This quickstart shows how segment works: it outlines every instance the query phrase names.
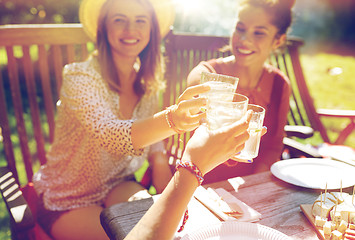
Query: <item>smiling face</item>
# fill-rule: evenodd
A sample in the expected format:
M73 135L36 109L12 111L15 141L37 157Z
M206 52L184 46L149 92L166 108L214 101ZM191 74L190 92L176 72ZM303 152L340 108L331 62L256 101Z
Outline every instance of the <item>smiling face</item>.
M232 52L235 56L237 64L245 66L249 66L253 64L257 64L262 65L268 57L271 51L277 49L283 42L285 38L285 35L277 36L278 28L271 23L271 16L262 8L245 4L240 9L236 26L231 39Z
M115 56L135 59L139 54L148 44L150 40L151 24L151 17L148 10L136 0L132 0L128 1L124 0L113 1L107 14L106 26L107 32L107 37L114 57Z

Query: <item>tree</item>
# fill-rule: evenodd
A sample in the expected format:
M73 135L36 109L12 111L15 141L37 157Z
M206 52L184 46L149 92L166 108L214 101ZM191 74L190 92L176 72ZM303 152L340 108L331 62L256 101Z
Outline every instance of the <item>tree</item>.
M54 0L0 0L0 24L24 24L47 23L63 23L78 22L78 10L80 2L79 0L75 1L71 0L60 0L62 1Z

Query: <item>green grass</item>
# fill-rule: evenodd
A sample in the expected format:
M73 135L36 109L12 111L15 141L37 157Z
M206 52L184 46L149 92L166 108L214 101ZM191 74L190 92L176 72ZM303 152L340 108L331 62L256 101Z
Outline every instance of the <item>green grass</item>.
M5 203L4 203L1 198L0 205L0 239L5 240L9 240L11 239L11 235L9 227L9 218L8 213L6 209Z
M310 93L314 100L316 108L337 109L355 110L355 83L354 79L355 73L355 57L343 57L338 55L321 53L314 55L307 55L305 54L301 55L301 61ZM322 121L328 130L331 141L335 140L338 134L339 130L343 129L350 121L346 119L322 118ZM355 133L352 133L348 138L345 144L354 148L355 148ZM336 67L342 68L342 73L339 75L332 75L329 71ZM318 144L319 140L313 140Z
M310 91L310 92L314 99L316 107L321 108L350 109L355 109L354 93L355 91L355 83L354 79L355 73L355 57L342 57L337 55L325 54L310 55L302 54L301 56L301 60L305 75ZM9 228L9 219L4 202L0 199L0 240L7 240L11 239ZM330 129L331 138L334 139L337 133L346 123L344 120L322 119L328 129ZM333 76L329 74L329 69L333 68L338 67L342 68L343 72L340 76ZM322 142L320 136L318 135L305 142L316 145ZM349 138L346 144L355 148L355 134L353 133ZM136 175L140 180L148 165L146 162L141 170L136 173ZM2 155L0 155L0 165L4 165L4 160ZM17 148L14 153L20 155L20 150ZM18 146L18 140L14 138L15 145ZM19 176L24 176L25 174L20 172ZM154 188L150 189L151 193L154 193ZM0 153L2 150L2 146L0 142ZM31 145L35 149L35 144Z

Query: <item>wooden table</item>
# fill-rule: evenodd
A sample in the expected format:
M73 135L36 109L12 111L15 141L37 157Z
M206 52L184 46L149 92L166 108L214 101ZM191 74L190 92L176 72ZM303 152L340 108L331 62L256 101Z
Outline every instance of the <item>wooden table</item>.
M210 187L221 187L233 193L236 197L250 206L262 214L262 218L258 223L275 229L286 234L294 239L300 239L304 240L309 239L318 239L316 232L305 216L303 214L300 209L300 204L312 204L319 194L321 192L292 185L284 182L276 178L270 172L267 172L244 177L245 184L241 185L238 192L232 192L235 190L227 181L211 184Z
M283 182L272 175L271 172L264 172L243 177L244 183L235 189L229 181L224 181L206 185L203 187L223 188L248 205L258 211L262 215L261 219L258 223L275 229L289 236L293 239L305 240L312 239L318 239L317 234L315 230L300 209L300 204L312 204L320 193L320 190L315 190L299 187ZM153 202L153 199L147 199L140 202L132 203L124 203L118 204L104 210L101 215L101 222L105 230L111 239L122 239L143 215ZM196 206L196 200L192 198L192 203ZM205 211L209 211L203 207ZM199 210L201 214L202 208Z

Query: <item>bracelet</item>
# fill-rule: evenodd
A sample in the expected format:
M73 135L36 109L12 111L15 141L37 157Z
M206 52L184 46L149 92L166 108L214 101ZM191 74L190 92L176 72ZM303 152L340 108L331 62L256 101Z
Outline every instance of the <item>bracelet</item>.
M182 223L179 229L178 228L178 232L181 232L183 230L186 223L189 217L188 209L185 210L187 211L185 211Z
M178 170L180 168L185 168L195 175L200 186L204 180L202 173L196 165L191 162L184 162L178 161L176 166L176 170Z
M196 165L191 162L184 162L178 161L176 165L176 171L180 168L184 168L188 170L195 175L200 186L204 180L202 173ZM178 232L180 232L183 230L186 223L189 217L188 210L189 209L186 209L183 219L182 224L179 229Z
M173 124L172 115L172 109L176 108L177 106L175 105L173 105L165 109L167 110L165 114L165 116L167 123L169 127L169 128L173 129L176 133L181 134L185 133L185 131L183 130L178 129L174 123Z

